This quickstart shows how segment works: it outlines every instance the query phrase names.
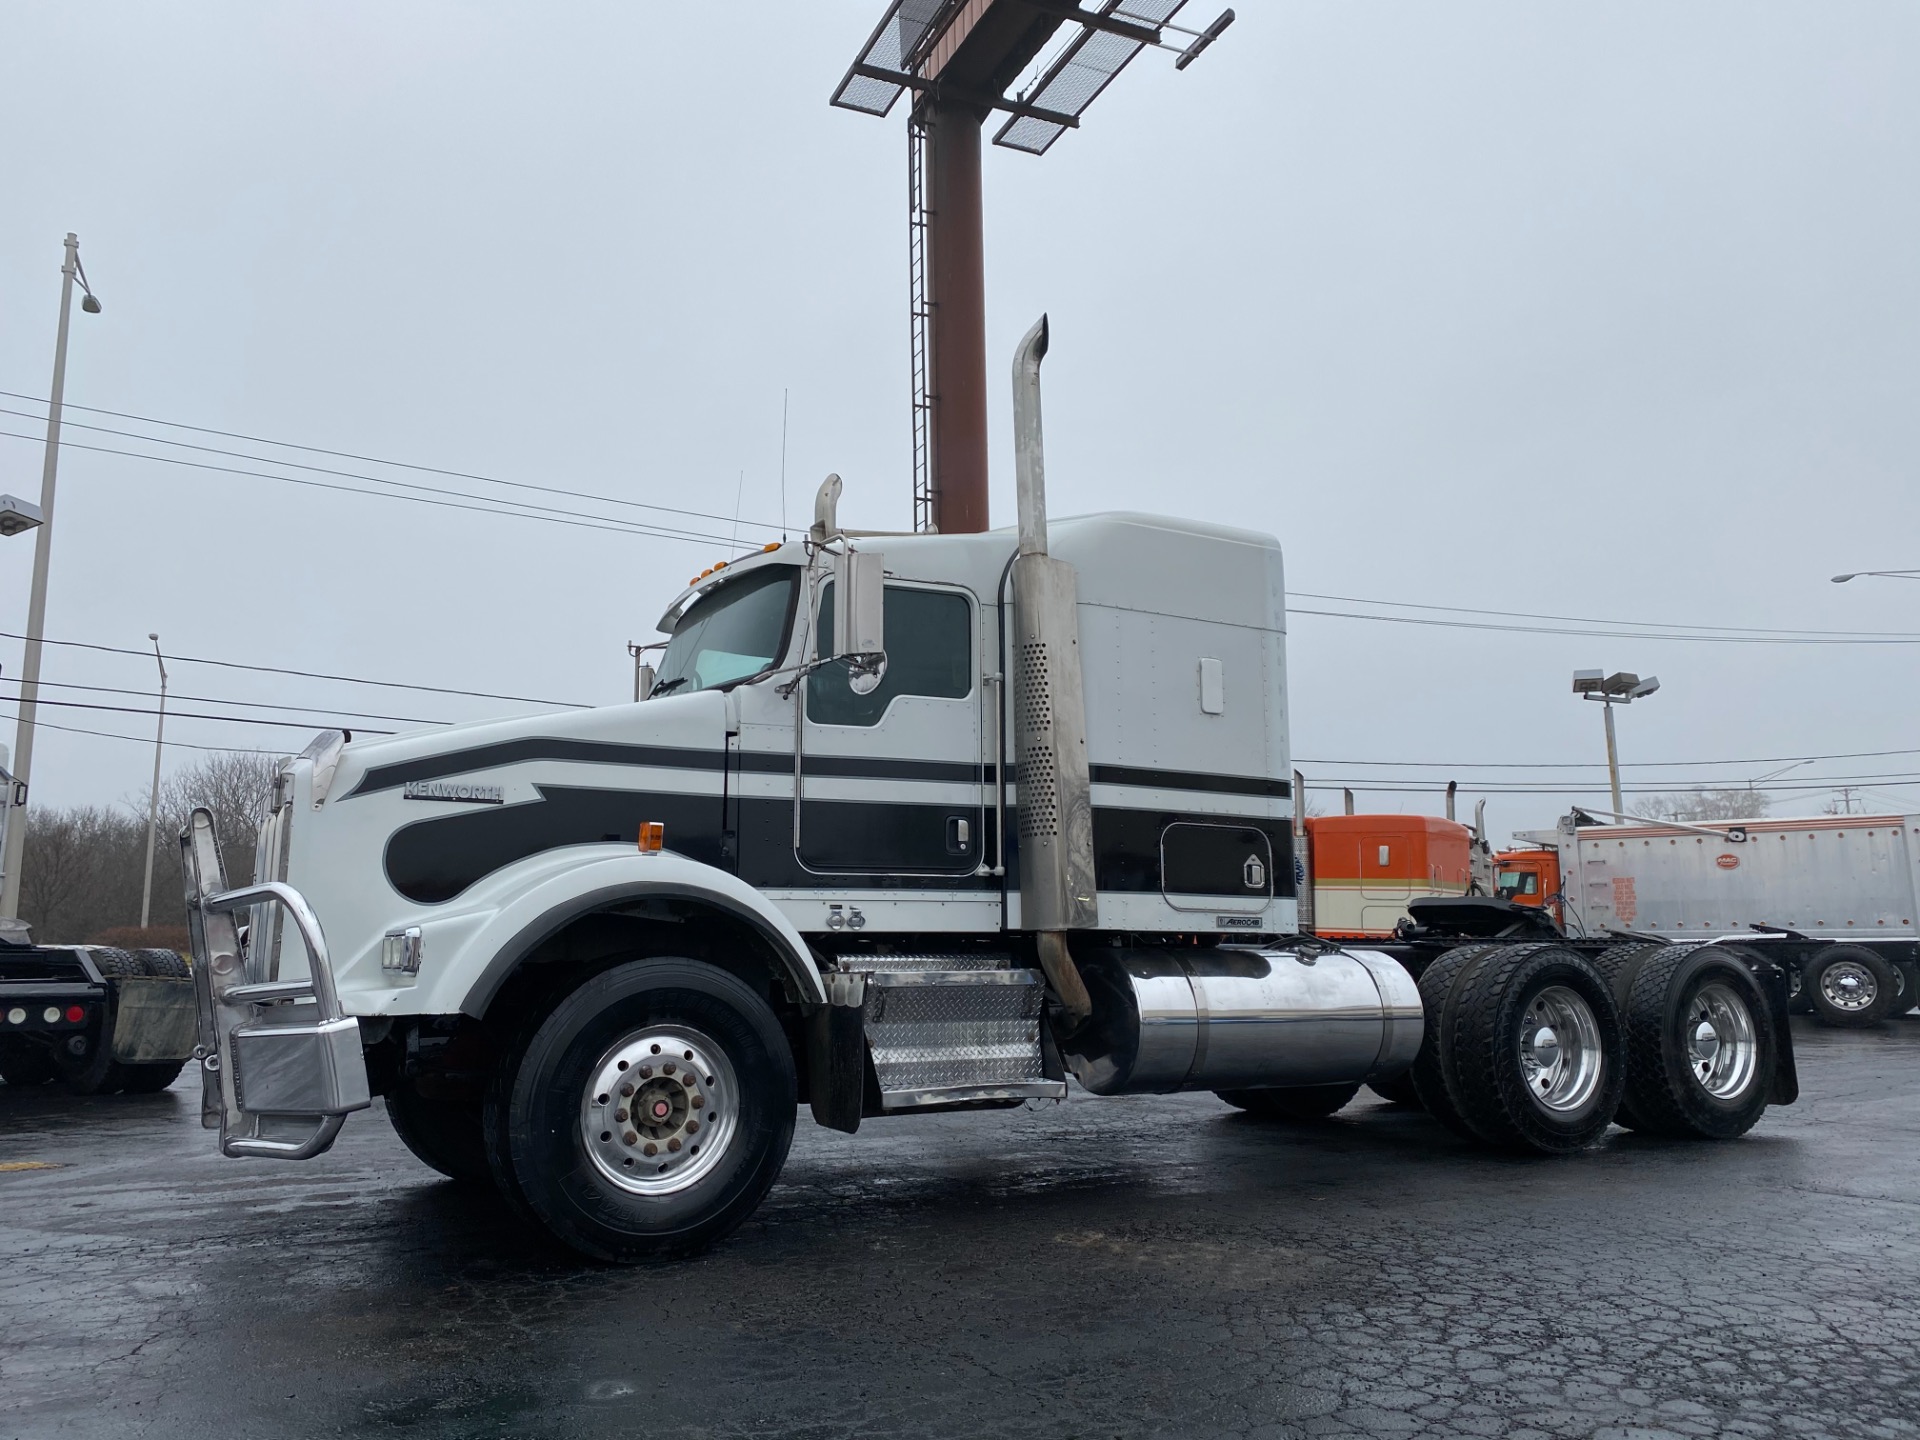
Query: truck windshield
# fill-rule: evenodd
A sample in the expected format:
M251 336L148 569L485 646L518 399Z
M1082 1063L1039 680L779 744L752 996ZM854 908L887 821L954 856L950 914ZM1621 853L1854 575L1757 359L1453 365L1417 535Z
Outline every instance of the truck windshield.
M798 572L795 566L778 565L720 587L696 602L682 619L663 654L653 694L699 690L734 684L771 668L783 654L792 613Z

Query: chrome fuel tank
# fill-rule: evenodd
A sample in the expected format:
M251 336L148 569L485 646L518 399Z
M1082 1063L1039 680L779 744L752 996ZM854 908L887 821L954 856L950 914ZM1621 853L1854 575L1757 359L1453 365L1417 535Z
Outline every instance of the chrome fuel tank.
M1208 949L1108 949L1075 953L1094 1005L1094 1017L1062 1044L1067 1063L1083 1086L1097 1095L1353 1083L1400 1074L1410 1066L1422 1042L1423 1018L1418 986L1393 958L1370 950L1298 951L1221 947Z

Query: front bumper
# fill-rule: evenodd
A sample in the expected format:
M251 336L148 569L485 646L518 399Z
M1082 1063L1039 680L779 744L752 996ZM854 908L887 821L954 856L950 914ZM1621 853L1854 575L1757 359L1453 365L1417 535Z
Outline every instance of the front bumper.
M372 1103L357 1021L342 1012L321 928L303 897L288 884L272 882L228 890L209 811L196 808L182 837L187 912L193 949L203 1083L202 1124L220 1130L223 1154L306 1160L329 1149L349 1114ZM307 956L307 976L280 979L280 918L291 919ZM256 954L247 940L272 932L277 941ZM251 909L254 919L243 934L235 914Z

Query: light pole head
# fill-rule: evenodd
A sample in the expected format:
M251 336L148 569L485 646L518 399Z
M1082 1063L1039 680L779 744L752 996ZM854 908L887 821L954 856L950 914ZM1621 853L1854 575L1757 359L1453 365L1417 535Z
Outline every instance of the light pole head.
M1855 578L1861 572L1852 572L1848 573L1831 576L1831 583L1839 584L1846 583Z
M157 632L150 632L149 637L150 641L157 643L159 639L159 636Z
M85 313L98 314L102 312L102 307L98 299L90 291L84 294L81 307Z
M1641 680L1628 691L1627 696L1628 700L1645 698L1656 692L1660 686L1660 682L1656 676L1649 676Z
M1595 669L1574 671L1572 689L1575 694L1586 695L1603 690L1604 676L1602 671Z
M43 524L43 515L38 505L11 495L0 495L0 536L10 536Z

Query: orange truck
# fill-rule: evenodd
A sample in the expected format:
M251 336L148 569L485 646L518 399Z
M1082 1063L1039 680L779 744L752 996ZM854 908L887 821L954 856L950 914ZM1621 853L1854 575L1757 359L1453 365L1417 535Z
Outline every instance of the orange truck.
M1305 818L1297 846L1302 859L1302 927L1331 940L1392 938L1413 900L1490 893L1489 851L1479 832L1448 818L1400 814L1345 814Z

